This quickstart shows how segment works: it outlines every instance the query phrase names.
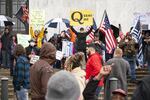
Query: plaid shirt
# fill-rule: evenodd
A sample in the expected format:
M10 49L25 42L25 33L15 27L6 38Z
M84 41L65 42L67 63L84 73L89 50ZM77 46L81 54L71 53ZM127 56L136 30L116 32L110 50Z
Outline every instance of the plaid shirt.
M14 69L13 78L14 89L16 90L20 90L21 86L26 89L29 89L29 69L30 65L28 60L26 56L22 55L18 57L16 61L16 65Z

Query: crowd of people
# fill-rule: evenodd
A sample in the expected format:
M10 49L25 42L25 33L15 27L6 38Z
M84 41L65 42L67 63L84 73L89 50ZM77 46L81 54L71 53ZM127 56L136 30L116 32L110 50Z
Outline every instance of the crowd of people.
M31 91L31 99L34 100L98 100L99 95L104 86L104 100L127 100L127 93L128 95L127 86L127 75L131 75L130 82L137 83L135 72L137 67L135 66L146 67L150 70L150 34L147 30L143 35L143 53L144 57L142 66L138 61L137 57L138 49L138 45L133 38L131 34L126 34L125 38L118 42L118 47L114 48L114 49L111 55L113 55L110 59L105 59L106 48L104 43L99 39L99 33L94 33L94 39L90 43L86 44L86 36L92 31L92 27L87 31L83 28L80 29L80 32L78 32L72 27L66 31L63 31L59 34L55 34L51 39L47 41L45 36L41 41L42 45L40 49L37 45L37 39L32 37L29 41L29 46L25 48L20 44L17 43L17 38L16 34L11 34L12 29L11 31L10 27L5 27L3 34L0 35L0 60L1 68L10 68L10 74L13 78L14 91L18 100L28 100L29 88ZM69 41L73 42L73 54L68 56L69 57L64 57L60 60L56 59L56 54L57 50L62 50L62 41ZM149 79L147 78L140 82L138 89L137 87L138 92L135 92L132 100L139 100L135 98L141 93L140 88L145 93L144 96L141 94L141 100L142 100L142 97L149 98L144 100L150 99L149 94L150 92L143 90L146 89L142 86L149 87L143 83ZM31 65L30 60L34 55L37 55L41 58ZM111 81L112 77L116 79L117 85L113 90L111 87L113 85ZM40 34L37 31L36 34ZM45 29L45 34L47 33Z

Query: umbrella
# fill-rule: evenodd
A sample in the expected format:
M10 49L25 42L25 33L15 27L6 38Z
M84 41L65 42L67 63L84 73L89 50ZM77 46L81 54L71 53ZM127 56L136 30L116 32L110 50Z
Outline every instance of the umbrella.
M70 26L70 23L68 19L60 18L56 18L52 19L45 24L49 26L47 27L54 28L58 28L60 24L64 23L67 28Z
M60 33L60 31L65 30L70 26L70 23L68 19L60 18L55 18L53 19L52 19L45 24L46 27L49 28L55 28L59 31L57 32Z
M48 40L55 34L60 34L61 31L66 30L70 27L70 23L68 19L62 18L55 18L50 20L45 24L45 28L49 29L48 30L48 34L46 34L47 40Z
M0 15L0 26L4 26L13 25L16 23L14 23L12 18L8 16L2 15Z

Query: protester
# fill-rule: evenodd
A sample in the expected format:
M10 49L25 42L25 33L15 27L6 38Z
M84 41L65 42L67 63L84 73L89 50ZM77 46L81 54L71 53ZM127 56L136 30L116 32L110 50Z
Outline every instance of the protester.
M11 49L10 58L10 74L12 77L13 73L14 64L15 60L14 51L17 44L17 35L15 34L10 36L12 37L9 39L11 39L10 42Z
M80 32L77 32L71 25L71 29L76 35L75 49L76 52L84 52L85 56L86 54L86 37L90 32L91 34L91 32L93 28L92 25L89 31L87 32L86 33L83 27L80 28Z
M105 82L104 93L105 91L104 96L104 100L111 100L111 95L112 93L110 92L114 90L109 90L112 88L110 88L112 84L109 83L111 83L110 80L111 78L115 78L119 79L117 81L117 88L119 88L126 92L127 95L127 76L130 71L129 72L130 68L128 67L130 67L128 62L122 58L123 53L121 49L119 48L117 48L114 52L114 57L111 59L107 61L107 65L111 65L113 64L111 72L105 79Z
M131 34L127 34L127 35L124 39L120 41L119 46L123 51L124 53L123 54L123 58L127 60L129 62L131 71L131 78L130 82L135 83L136 83L136 77L135 73L136 67L136 55L137 51L135 47L136 47L136 45L135 41L132 37Z
M13 82L15 93L16 91L17 100L28 100L29 96L28 98L28 90L30 85L29 78L29 69L30 65L28 60L26 56L25 55L25 50L23 46L19 44L17 44L15 49L14 54L16 58L16 63L14 68L13 77Z
M0 66L1 68L2 60L2 43L1 38L2 36L0 32Z
M94 38L93 43L95 43L96 47L96 51L101 55L103 55L103 51L107 50L106 49L105 45L102 43L103 42L99 40L99 35L98 34L94 34Z
M100 54L96 52L95 48L96 48L95 44L94 43L90 43L92 44L87 45L86 51L88 56L88 59L86 65L86 82L87 84L89 80L92 80L90 79L94 77L97 76L100 71L100 70L102 67L102 58ZM84 96L85 100L95 100L96 99L94 95L94 98L93 95L91 96L91 92L92 94L95 93L96 96L96 91L92 91L88 90L88 91L84 93ZM99 84L100 87L104 86L103 85L103 80L101 80ZM97 87L96 84L95 87Z
M1 40L2 44L2 67L6 68L10 68L10 55L11 51L10 40L10 35L11 37L10 31L8 27L5 27L4 31L4 35L3 33Z
M65 63L65 67L66 66L65 68L68 72L69 71L74 75L75 75L76 78L79 84L80 88L80 98L77 100L84 100L82 95L83 91L85 88L85 75L86 75L85 71L81 69L82 64L81 63L83 59L84 61L84 53L80 52L76 53L68 58Z
M126 95L127 95L125 91L121 89L117 89L112 92L113 96L112 94L112 99L110 100L125 100Z
M134 92L133 96L131 100L150 100L150 76L148 76L144 77L141 81L138 82L137 88Z
M99 82L102 78L104 76L108 75L111 71L111 66L109 65L105 66L103 66L100 71L100 73L96 76L90 79L86 86L86 87L83 92L84 100L98 100L97 96L96 98L95 95L95 91L97 90Z
M67 71L60 71L56 73L49 79L48 83L48 87L46 96L46 100L79 100L80 94L80 90L79 85L74 75L71 73Z
M150 33L148 31L145 35L144 40L144 45L145 43L144 48L144 65L146 68L147 66L150 72Z
M37 47L35 39L33 39L33 38L28 41L29 42L29 46L27 47L26 48L26 53L28 57L29 61L32 57L32 56L36 55L40 55L39 54L40 49Z
M30 74L31 90L31 100L45 100L45 96L47 88L47 84L48 80L57 70L52 68L52 66L54 63L56 59L56 49L54 45L50 43L44 43L42 46L41 50L40 48L40 59L31 66L30 70Z
M48 34L47 28L44 29L44 34L42 40L42 44L48 42L46 35L47 34Z

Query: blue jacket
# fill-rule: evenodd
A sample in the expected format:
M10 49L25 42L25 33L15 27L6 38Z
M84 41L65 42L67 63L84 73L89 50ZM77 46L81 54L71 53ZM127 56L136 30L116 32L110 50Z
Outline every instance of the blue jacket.
M28 60L26 56L22 55L18 57L16 61L16 65L14 69L13 80L14 89L16 90L20 90L21 86L26 89L29 89L29 82L30 84L29 79L29 69L30 65Z

